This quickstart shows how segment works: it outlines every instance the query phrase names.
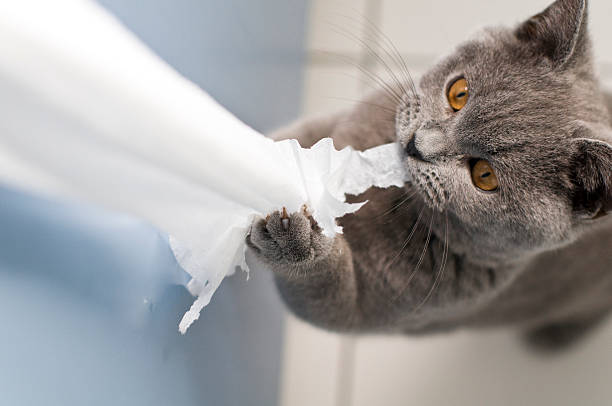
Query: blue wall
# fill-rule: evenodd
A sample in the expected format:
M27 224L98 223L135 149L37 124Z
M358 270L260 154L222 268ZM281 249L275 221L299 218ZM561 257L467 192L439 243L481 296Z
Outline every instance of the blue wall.
M0 188L0 405L271 405L276 404L282 342L282 307L268 274L254 270L249 281L240 273L225 281L198 322L183 337L177 333L178 320L193 300L182 285L188 279L173 258L164 235L137 219L74 203L51 201L19 191ZM102 0L103 4L174 67L204 88L239 117L259 130L267 131L297 116L301 88L303 37L306 2L215 0Z
M285 123L299 113L299 101L302 84L302 76L305 23L308 1L260 0L99 0L155 51L184 75L204 88L221 103L244 121L260 131L267 131Z

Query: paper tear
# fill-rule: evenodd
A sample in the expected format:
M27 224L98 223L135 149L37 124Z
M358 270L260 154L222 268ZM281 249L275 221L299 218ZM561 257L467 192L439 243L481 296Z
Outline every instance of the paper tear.
M211 297L223 278L237 266L246 268L245 253L246 249L245 238L255 215L263 216L282 207L289 207L295 212L305 201L311 213L322 229L324 234L331 237L342 231L334 219L356 211L365 203L346 203L345 194L360 194L374 185L379 187L404 186L405 174L396 144L388 144L363 152L356 151L349 147L339 151L335 150L331 139L322 139L310 149L302 149L295 140L279 141L273 144L268 144L259 156L276 159L285 162L285 172L293 171L291 175L295 180L292 186L297 190L290 195L305 196L303 200L291 201L285 198L285 191L281 186L267 197L270 203L269 209L263 213L252 208L247 216L248 220L236 217L228 232L202 232L197 245L201 247L217 247L208 250L207 256L199 255L205 251L194 248L186 249L181 245L173 243L172 248L178 261L195 278L188 284L190 292L199 297L180 322L179 330L184 333L194 321L198 319L200 311L210 302ZM202 283L205 277L209 280L208 286Z

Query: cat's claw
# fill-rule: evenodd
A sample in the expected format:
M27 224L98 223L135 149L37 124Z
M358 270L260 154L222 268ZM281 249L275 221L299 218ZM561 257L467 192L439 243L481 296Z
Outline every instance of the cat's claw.
M286 207L283 207L281 217L281 222L284 230L286 231L289 229L290 219L287 212Z
M246 236L246 242L249 248L263 261L272 265L302 264L319 258L327 254L332 240L323 235L319 226L304 206L301 211L289 214L285 208L271 213L264 218L258 218L253 222L250 233Z

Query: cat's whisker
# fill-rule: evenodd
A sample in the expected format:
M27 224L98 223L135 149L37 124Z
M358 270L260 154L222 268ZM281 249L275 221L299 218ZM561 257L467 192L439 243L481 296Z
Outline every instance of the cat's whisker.
M420 256L414 269L408 279L406 285L406 290L410 283L418 271L423 261L430 243L431 239L434 220L436 212L432 210L432 216L431 214L429 225L427 237Z
M392 41L379 27L366 16L360 13L359 13L361 17L367 25L367 27L371 30L383 40L381 44L379 40L379 44L383 50L399 68L404 77L404 79L408 84L414 96L417 97L417 92L416 87L405 60ZM392 53L385 48L385 45L391 47Z
M361 19L359 20L347 15L341 15L341 17L345 18L365 31L360 34L372 44L376 44L377 47L381 49L394 65L397 65L405 83L407 83L414 96L417 97L417 90L409 70L405 61L391 39L369 18L359 11L355 10L355 14ZM403 86L400 87L405 91L408 90ZM396 77L394 73L391 74Z
M401 96L383 79L374 73L359 65L355 64L354 66L358 69L371 80L380 86L381 89L385 91L388 97L389 97L398 104L402 102Z
M384 97L391 101L391 103L396 104L400 102L395 95L391 94L382 84L371 77L368 76L367 78L346 72L339 72L338 74L358 81L362 84L369 87L372 90L384 90L380 97ZM345 101L363 104L371 103L364 100L359 100L348 98L342 98L334 96L326 96L327 99L345 100ZM383 105L373 103L371 105L380 108L393 115L392 123L396 122L395 116L397 111ZM348 57L334 54L335 57L344 58L345 62L355 67L357 63L349 59ZM365 69L360 64L359 69ZM375 76L380 80L384 82L382 78ZM373 85L372 82L376 82ZM371 73L372 75L376 74Z
M408 211L416 204L417 200L411 200L408 205L403 205L397 208L395 212L387 214L387 216L383 218L384 217L376 217L380 220L378 221L385 219L379 224L388 225L395 221L398 217L406 215L399 210L403 210Z
M358 69L365 77L365 81L363 76L359 76L345 72L341 72L342 75L357 80L363 84L368 86L375 90L383 90L385 96L390 98L393 102L400 103L401 99L398 94L394 92L392 87L382 78L374 73L368 70L368 68L352 59L348 56L328 51L317 51L323 54L327 55L332 58L338 59L341 63L350 65Z
M402 203L404 199L405 199L409 196L413 195L414 193L413 191L405 189L402 194L395 199L393 201L393 208L397 208L398 205ZM386 213L392 211L390 210L386 210L382 213ZM375 217L379 217L383 214L380 214ZM400 202L398 203L396 205L396 202Z
M390 98L400 104L402 100L402 91L400 87L399 91L393 87L388 81L384 79L375 73L369 70L369 68L365 66L360 62L356 62L348 56L335 53L327 51L321 51L321 53L326 54L332 56L336 58L342 62L351 65L357 69L380 88L384 90Z
M398 103L402 101L401 95L385 80L376 74L377 73L372 72L366 67L357 62L352 61L350 58L346 57L338 56L343 58L346 63L351 65L356 68L369 79L375 83L394 101Z
M330 55L341 60L341 62L348 64L356 68L364 75L366 79L369 79L372 83L367 81L363 81L363 77L359 77L345 73L348 77L362 81L366 85L370 86L374 89L379 89L384 91L384 94L396 103L400 103L401 99L399 95L386 81L357 62L353 61L349 56L341 55L326 51L320 51ZM371 86L373 82L374 86Z
M351 33L347 30L340 26L336 24L330 23L330 24L338 34L343 35L348 38L354 41L360 45L365 48L366 52L382 65L391 80L392 80L399 90L402 95L408 93L408 90L402 83L398 78L389 65L374 48L374 46L368 42L356 35Z
M374 50L368 46L364 45L368 49L369 53L376 58L385 70L391 79L400 90L403 94L401 95L409 93L409 91L402 82L397 76L393 70L385 60Z
M370 123L379 123L394 124L397 122L396 121L392 119L388 119L380 118L378 119L371 119L367 122ZM348 123L357 125L361 125L361 123L357 122L354 120L350 118L346 120L338 121L338 123L343 124L348 124Z
M374 124L388 125L396 123L394 121L388 120L379 119L377 120L370 120L370 124ZM348 120L344 120L346 121L340 121L336 122L337 126L344 125L342 126L354 125L358 125L360 124L353 122L355 121Z
M412 280L416 275L424 258L431 239L433 224L435 213L436 212L432 211L429 224L426 240L419 258L416 265L406 281L398 293L393 300L395 301L399 299L406 291L410 285ZM400 251L400 254L406 247L409 241L412 237L416 228L413 228L413 231L409 237L409 238ZM424 212L425 206L421 211L417 220L417 224L420 221L421 217Z
M403 205L410 200L415 196L417 192L415 191L414 191L410 193L406 192L403 197L401 201L393 206L389 209L382 213L376 216L376 218L380 218L386 216L391 213L397 210Z
M416 232L418 225L419 225L425 210L425 205L420 211L416 221L415 222L408 237L405 240L402 245L402 246L399 251L394 257L387 267L389 267L396 262L406 248L409 243Z
M445 211L445 233L443 253L442 257L442 261L439 269L435 276L435 278L430 289L425 297L419 305L414 308L413 313L418 311L421 307L425 305L431 297L438 286L443 276L447 261L448 255L449 246L448 239L448 213L449 212Z
M383 105L363 100L358 100L349 98L335 97L328 97L331 99L344 101L371 106L390 113L394 115L395 117L396 111L396 110Z

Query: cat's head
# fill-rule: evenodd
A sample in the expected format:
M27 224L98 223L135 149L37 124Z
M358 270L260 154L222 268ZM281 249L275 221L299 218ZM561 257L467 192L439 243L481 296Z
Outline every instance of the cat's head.
M587 0L558 0L541 13L512 29L487 29L474 39L467 41L423 76L415 90L405 92L396 117L396 131L399 141L406 152L406 165L419 193L427 205L438 211L447 213L452 232L454 248L480 256L484 262L506 260L562 245L572 240L585 226L599 221L612 207L612 133L608 132L608 116L593 69L587 26Z

